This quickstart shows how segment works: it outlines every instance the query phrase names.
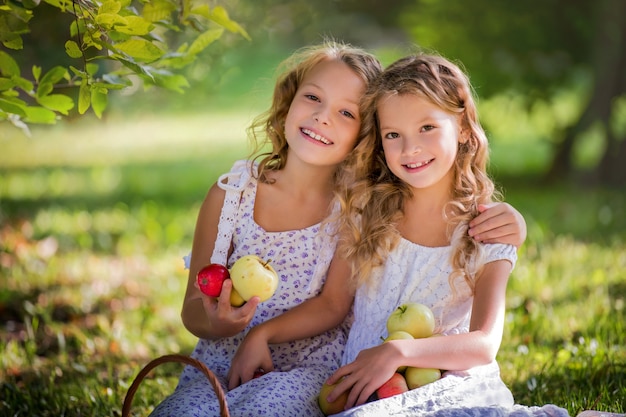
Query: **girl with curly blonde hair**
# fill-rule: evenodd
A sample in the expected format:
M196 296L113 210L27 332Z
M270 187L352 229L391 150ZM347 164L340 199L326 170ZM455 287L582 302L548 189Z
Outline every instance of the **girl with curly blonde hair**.
M340 170L335 201L340 210L339 218L333 218L340 241L325 284L320 294L286 313L251 330L234 358L239 367L271 369L272 363L266 352L269 344L306 338L340 324L349 313L353 302L353 319L341 366L326 382L337 385L325 400L332 402L344 392L348 392L345 414L358 416L413 415L458 406L513 406L512 395L500 378L495 358L502 338L507 280L517 259L516 248L525 240L518 226L494 239L477 239L468 232L472 220L497 200L493 183L487 174L488 146L485 134L479 123L472 90L467 76L457 65L437 55L420 54L400 59L391 65L370 85L362 103L363 137ZM419 303L433 311L434 333L444 336L382 342L388 337L387 320L398 307L410 303ZM399 370L408 367L446 370L440 380L403 394L365 404L377 390Z

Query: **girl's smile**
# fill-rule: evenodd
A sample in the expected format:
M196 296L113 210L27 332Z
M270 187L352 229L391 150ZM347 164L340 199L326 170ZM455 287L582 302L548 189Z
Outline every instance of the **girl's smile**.
M444 185L448 187L452 177L452 169L457 153L459 138L459 129L456 115L448 113L424 98L411 94L390 94L383 99L378 106L378 116L380 124L380 131L386 161L391 171L399 178L417 189L430 187L438 184L445 180Z
M310 129L306 128L302 128L301 131L304 135L312 139L317 142L319 142L325 145L329 145L333 144L333 142L326 138L316 133Z
M365 83L348 65L339 61L321 61L309 71L295 95L285 121L285 135L291 152L297 158L309 164L316 165L333 166L339 164L345 158L355 145L360 127L359 103L365 90Z

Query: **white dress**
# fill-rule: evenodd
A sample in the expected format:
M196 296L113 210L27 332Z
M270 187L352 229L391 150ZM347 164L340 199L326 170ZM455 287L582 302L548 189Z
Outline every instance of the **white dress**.
M473 298L469 287L461 281L456 284L456 297L451 293L448 278L451 272L450 259L451 247L425 247L401 238L398 246L392 251L384 266L375 269L371 285L359 287L354 304L354 319L342 361L343 365L352 362L361 350L379 345L382 337L387 337L386 321L392 311L405 302L419 302L430 307L435 317L436 325L435 332L447 335L468 332ZM495 361L489 365L473 368L463 372L446 372L440 380L400 395L368 403L339 414L344 417L415 416L506 416L510 415L525 416L568 416L567 411L554 406L532 407L516 406L511 393L500 378L498 365ZM516 250L513 246L500 244L485 245L486 262L505 259L514 265L517 259Z
M215 340L200 340L191 356L202 360L220 379L226 392L226 377L231 361L242 339L251 327L277 316L320 292L335 248L334 240L322 231L319 224L304 229L280 232L267 232L255 223L253 212L258 181L250 176L247 163L241 160L233 168L232 172L222 177L228 179L228 185L221 187L228 190L218 230L218 240L211 262L218 262L223 259L230 243L230 230L234 249L228 261L229 268L240 256L255 254L266 260L270 259L280 278L278 289L272 298L259 304L254 317L248 327L237 336ZM346 338L346 326L341 326L320 336L298 341L270 346L275 370L227 392L226 399L231 416L322 416L317 401L320 388L325 380L339 367ZM174 393L157 406L152 415L156 417L219 416L219 407L213 390L206 377L193 367L188 366L184 370Z

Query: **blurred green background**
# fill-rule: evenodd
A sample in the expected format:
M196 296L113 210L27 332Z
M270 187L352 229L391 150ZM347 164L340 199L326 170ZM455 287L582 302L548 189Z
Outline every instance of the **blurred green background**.
M331 37L371 50L386 64L416 49L433 49L465 65L479 98L480 114L492 146L491 171L507 201L519 209L528 223L528 237L509 285L507 327L499 358L505 379L519 402L530 405L556 403L574 414L587 407L623 412L626 395L625 311L626 281L626 84L626 3L622 0L531 0L524 2L440 0L340 0L328 1L230 0L221 5L250 33L251 41L229 33L206 50L201 59L183 72L192 86L183 94L138 85L128 90L113 93L103 119L73 114L53 126L30 126L31 137L6 123L0 126L0 415L118 415L125 390L141 365L159 354L190 351L196 341L181 326L179 314L186 278L180 258L189 251L198 207L211 183L237 160L250 154L245 128L269 103L278 63L298 48ZM52 14L38 16L24 50L10 52L24 69L35 63L47 68L64 61L65 24ZM135 403L145 413L175 385L177 368L145 382L150 386Z

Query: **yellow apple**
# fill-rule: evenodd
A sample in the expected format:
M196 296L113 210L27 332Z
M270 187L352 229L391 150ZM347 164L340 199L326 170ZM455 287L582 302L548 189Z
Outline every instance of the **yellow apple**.
M328 384L324 383L320 390L320 393L318 399L318 403L321 410L325 416L339 413L343 411L349 395L349 390L344 391L337 399L331 403L328 402L327 397L333 390L337 384Z
M243 305L245 301L237 291L234 287L231 289L230 300L230 304L235 307L239 307Z
M391 333L384 339L384 343L392 340L402 340L415 339L412 335L405 331L395 331ZM406 367L407 366L402 366L398 367L397 372L401 373L405 371Z
M425 385L435 381L441 378L441 372L439 369L431 368L418 368L409 366L405 371L404 375L408 386L411 390Z
M230 276L234 288L243 300L247 301L254 296L260 297L260 302L265 301L273 295L278 285L278 275L271 265L255 255L247 255L238 259L233 265L230 270Z
M424 338L432 336L435 326L434 316L430 308L422 304L409 302L401 305L392 312L388 318L386 325L389 334L398 331L404 331L409 333L415 338Z

